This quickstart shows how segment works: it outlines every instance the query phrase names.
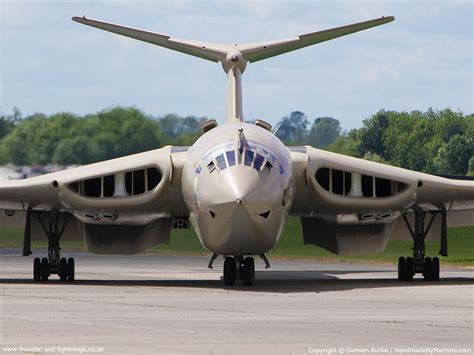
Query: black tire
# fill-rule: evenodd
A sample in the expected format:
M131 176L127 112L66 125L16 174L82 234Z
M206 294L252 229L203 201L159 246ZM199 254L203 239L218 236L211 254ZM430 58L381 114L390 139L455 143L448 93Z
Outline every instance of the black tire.
M242 276L243 282L245 286L252 286L253 284L255 268L255 263L253 258L251 257L246 257L244 261L242 269Z
M398 264L398 280L403 281L407 280L406 279L406 261L404 257L399 257Z
M427 281L431 281L433 276L432 267L433 266L432 261L430 257L426 257L423 264L423 275L425 280Z
M41 262L40 258L36 258L34 259L33 272L33 279L35 282L39 282L41 279Z
M43 258L41 261L40 268L40 273L41 281L45 282L46 281L48 280L49 276L49 263L47 258Z
M431 280L434 281L439 281L440 273L440 264L439 259L438 257L434 257L432 260L431 266L432 276Z
M73 282L75 279L75 265L74 258L68 258L67 263L67 281L69 282Z
M415 268L414 261L412 257L408 257L407 256L405 265L406 267L406 280L408 281L412 281L415 273Z
M60 260L59 267L59 273L60 281L64 282L67 280L68 276L68 266L67 261L65 258L61 258Z
M232 257L228 257L225 259L223 272L224 274L224 284L227 286L233 286L235 282L236 272L236 268L235 259Z

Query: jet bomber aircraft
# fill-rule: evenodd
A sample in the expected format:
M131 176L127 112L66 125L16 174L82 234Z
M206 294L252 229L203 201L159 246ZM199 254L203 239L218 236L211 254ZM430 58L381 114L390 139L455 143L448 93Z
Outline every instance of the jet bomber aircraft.
M90 19L83 16L71 18L76 22L221 64L227 76L227 123L220 125L213 119L201 124L202 136L191 146L166 146L159 149L32 178L0 183L0 207L10 217L17 212L25 215L23 255L31 255L31 239L43 233L48 239L48 257L34 259L33 274L34 281L46 281L53 274L58 275L61 281L73 281L75 277L74 259L61 257L60 240L74 238L84 239L88 251L99 254L137 254L154 245L168 243L172 228L188 228L191 223L202 245L212 253L209 268L218 256L224 256L223 281L229 286L240 280L246 285L253 285L255 276L254 256L260 256L269 268L269 262L265 254L276 245L289 216L300 218L304 244L317 245L336 254L365 254L383 251L389 239L413 239L413 252L411 256L398 258L398 278L408 282L419 272L427 280L439 280L439 258L425 255L425 239L440 239L440 255L447 256L447 227L474 225L474 182L431 175L333 153L307 146L285 146L275 135L270 124L260 119L252 123L244 122L241 78L248 64L391 22L392 16L306 34L284 40L247 44L219 44L180 39L161 34Z

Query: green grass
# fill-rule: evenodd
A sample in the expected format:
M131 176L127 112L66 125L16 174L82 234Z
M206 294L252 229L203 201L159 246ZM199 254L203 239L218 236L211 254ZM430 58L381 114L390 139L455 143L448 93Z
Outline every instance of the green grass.
M23 230L16 228L5 228L0 230L0 248L22 248L23 242ZM61 241L61 248L67 250L85 250L85 246L83 241ZM32 240L31 245L32 249L36 249L47 248L47 240L40 241Z
M411 253L412 241L390 241L385 251L374 255L337 256L319 247L311 245L303 245L299 220L291 217L279 242L273 250L269 252L269 257L290 258L310 258L337 261L351 261L389 263L395 263L401 255L409 256ZM453 265L474 266L474 227L449 228L448 245L449 257L442 258L444 263ZM173 230L169 244L152 247L148 252L205 254L210 254L203 249L193 230ZM23 232L17 229L2 229L0 233L0 247L11 247L21 249ZM63 241L60 246L65 250L86 250L82 241ZM426 254L430 256L437 256L439 249L439 241L427 241L426 246ZM32 249L48 247L46 241L32 241Z
M383 252L369 255L339 256L333 254L319 247L311 245L303 245L300 223L296 218L291 218L286 226L283 234L279 242L276 246L269 254L270 256L287 257L296 257L326 259L344 261L363 261L388 262L392 263L397 261L399 256L411 256L412 241L389 241L387 247ZM474 265L474 227L460 227L448 229L448 251L449 257L443 257L443 262L454 263L461 265ZM426 256L437 256L439 251L440 245L439 241L426 241Z

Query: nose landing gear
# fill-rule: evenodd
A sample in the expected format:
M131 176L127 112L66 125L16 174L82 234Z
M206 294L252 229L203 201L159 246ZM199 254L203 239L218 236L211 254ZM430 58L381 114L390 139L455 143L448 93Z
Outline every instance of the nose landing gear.
M255 278L255 262L253 257L247 257L239 256L233 257L229 256L225 258L224 267L224 284L227 286L233 286L236 280L242 280L245 286L252 286Z

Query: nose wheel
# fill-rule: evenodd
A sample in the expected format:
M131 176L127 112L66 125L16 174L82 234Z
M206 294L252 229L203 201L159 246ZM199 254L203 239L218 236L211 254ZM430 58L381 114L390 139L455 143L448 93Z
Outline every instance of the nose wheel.
M224 284L227 286L233 286L235 282L236 276L236 263L234 258L232 257L226 257L224 264L224 271L223 269L224 277Z
M227 286L233 286L236 280L242 280L245 286L252 286L255 278L255 262L253 257L248 257L244 258L239 256L235 258L233 257L226 257L224 264L224 271L223 269L224 277L224 284Z

